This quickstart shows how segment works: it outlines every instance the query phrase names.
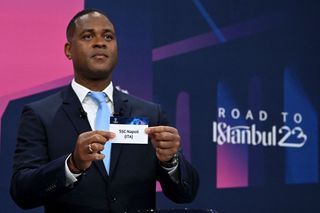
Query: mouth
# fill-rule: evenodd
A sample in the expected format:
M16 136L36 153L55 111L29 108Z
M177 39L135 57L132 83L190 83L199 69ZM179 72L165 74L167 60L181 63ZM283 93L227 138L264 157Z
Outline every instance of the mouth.
M91 57L91 58L98 59L103 59L108 58L108 55L104 53L94 53Z

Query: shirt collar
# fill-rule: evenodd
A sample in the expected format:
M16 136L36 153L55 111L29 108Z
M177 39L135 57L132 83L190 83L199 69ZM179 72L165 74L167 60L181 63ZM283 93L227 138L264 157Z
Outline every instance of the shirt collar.
M84 100L87 95L91 90L83 86L76 82L74 81L76 80L72 79L71 85L73 89L78 97L81 103L83 103ZM113 103L113 84L111 81L110 83L102 92L106 93L110 101Z

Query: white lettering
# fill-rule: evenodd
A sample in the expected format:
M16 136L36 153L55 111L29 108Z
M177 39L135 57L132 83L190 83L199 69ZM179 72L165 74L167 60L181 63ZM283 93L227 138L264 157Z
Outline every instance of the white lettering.
M240 116L240 111L237 109L235 108L231 110L231 115L233 119L238 119Z
M253 111L249 109L245 113L241 112L238 108L234 108L227 112L224 107L218 107L218 122L214 121L212 125L213 132L212 137L213 142L219 145L228 144L243 144L255 146L274 146L296 148L302 147L306 142L308 137L307 136L299 125L303 120L302 114L297 112L290 114L287 112L280 112L280 115L284 124L290 121L294 122L297 126L294 127L286 125L279 127L275 125L271 126L271 129L267 129L256 122L255 121L263 122L268 120L268 114L266 110ZM226 118L229 123L231 119L237 120L242 119L243 125L233 126L222 121ZM261 126L262 130L257 128ZM239 121L235 122L239 124ZM247 125L249 123L252 125ZM251 122L244 122L249 121Z
M268 117L268 115L266 111L261 110L260 112L259 110L259 120L262 121L266 121Z
M248 111L245 118L246 120L251 119L249 120L254 120L251 110L248 110Z
M287 121L287 117L288 113L286 112L281 112L283 120L282 118L282 120L285 124Z
M277 126L272 126L270 131L262 131L258 130L255 124L248 126L234 126L228 125L223 122L213 122L213 142L219 145L228 144L244 144L256 146L260 145L265 147L272 146L299 148L303 146L307 140L307 136L300 127L295 127L292 131L288 126L283 126L277 130ZM289 138L293 138L296 137L297 141L289 141ZM281 139L278 141L277 139Z
M299 113L295 113L293 117L294 121L296 124L300 124L302 121L302 115Z
M218 107L218 118L225 118L225 109L220 107L219 109Z

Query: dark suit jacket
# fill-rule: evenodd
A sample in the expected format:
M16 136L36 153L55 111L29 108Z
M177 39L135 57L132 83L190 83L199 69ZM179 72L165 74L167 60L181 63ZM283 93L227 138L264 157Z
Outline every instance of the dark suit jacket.
M106 174L102 160L94 162L87 172L71 187L66 187L65 162L68 155L72 152L79 134L86 131L92 131L87 118L80 112L82 107L80 102L70 85L60 92L37 102L28 105L24 107L18 132L17 143L14 159L14 171L11 182L11 194L16 203L21 207L26 209L44 205L47 212L121 212L155 208L156 180L160 181L164 194L171 200L178 203L191 202L195 197L198 186L198 174L180 153L179 175L180 179L178 184L173 181L164 169L160 167L150 140L147 145L133 145L113 144L111 158L110 175ZM148 117L150 126L164 125L168 124L161 111L160 106L123 93L114 88L114 102L115 112L124 117Z

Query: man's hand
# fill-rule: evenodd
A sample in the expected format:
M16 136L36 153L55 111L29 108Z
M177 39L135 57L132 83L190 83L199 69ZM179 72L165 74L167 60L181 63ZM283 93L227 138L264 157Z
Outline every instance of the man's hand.
M156 127L152 127L146 128L145 132L151 137L151 141L156 151L156 154L159 161L165 162L171 160L178 151L180 146L180 137L178 132L177 129L169 126L158 126Z
M91 166L92 162L92 161L99 160L103 160L105 156L103 155L105 154L100 153L104 148L105 143L106 143L111 139L115 137L115 134L111 132L103 131L91 131L89 132L85 132L79 135L76 143L75 148L72 154L68 161L68 166L71 172L75 173L79 173L87 169Z

